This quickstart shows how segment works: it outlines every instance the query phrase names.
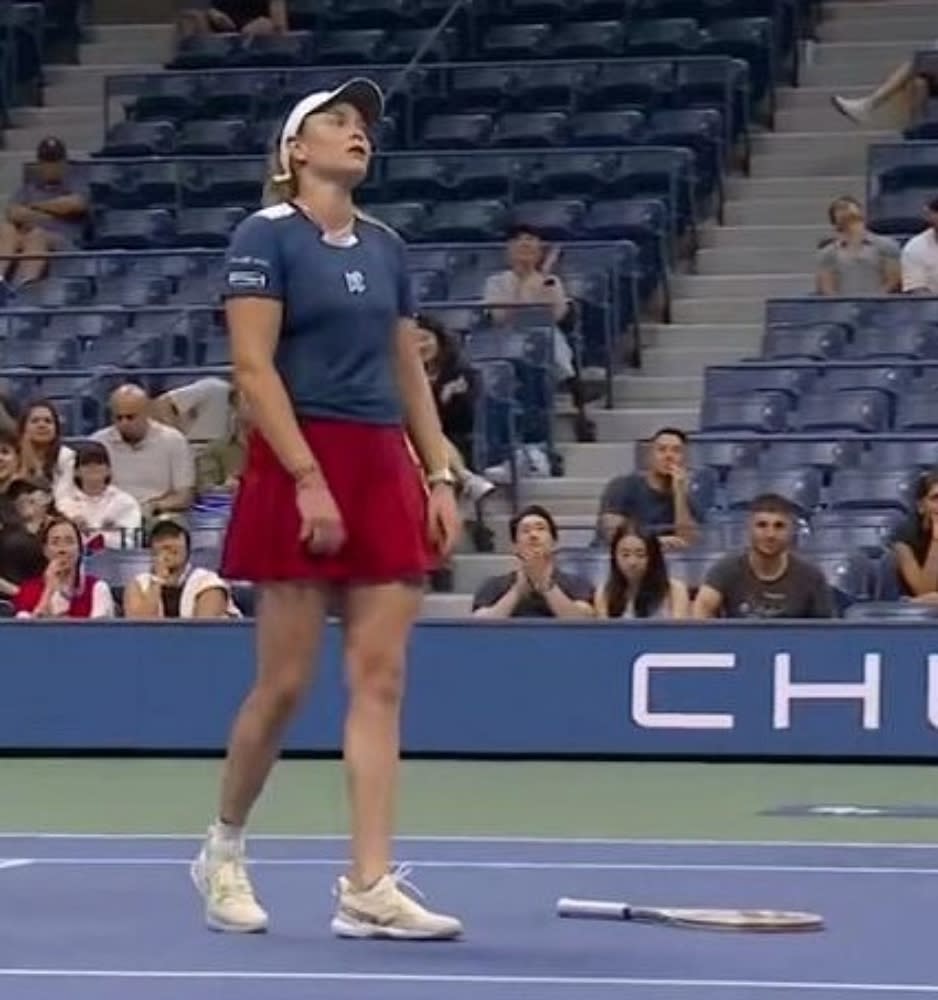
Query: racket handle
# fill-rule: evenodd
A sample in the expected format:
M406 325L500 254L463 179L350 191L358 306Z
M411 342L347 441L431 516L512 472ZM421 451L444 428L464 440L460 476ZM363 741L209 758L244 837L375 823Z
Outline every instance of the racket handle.
M632 918L632 909L627 904L595 900L567 898L560 898L557 903L557 914L561 917L602 920L621 920L626 921Z

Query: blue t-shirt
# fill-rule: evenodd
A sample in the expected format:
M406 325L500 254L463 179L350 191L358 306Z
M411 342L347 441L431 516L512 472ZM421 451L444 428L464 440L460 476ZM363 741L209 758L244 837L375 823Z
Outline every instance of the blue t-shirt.
M243 221L234 232L227 257L223 298L257 297L277 299L283 303L283 320L274 362L299 416L350 420L383 425L401 423L402 409L395 369L396 328L400 319L415 315L404 244L393 231L375 220L357 218L353 245L340 246L324 243L322 229L291 204L285 203L260 210Z

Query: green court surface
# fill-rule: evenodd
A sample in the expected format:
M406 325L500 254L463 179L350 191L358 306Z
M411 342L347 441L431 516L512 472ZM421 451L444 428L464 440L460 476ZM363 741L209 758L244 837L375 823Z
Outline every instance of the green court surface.
M399 827L401 834L649 838L911 842L938 840L938 819L819 817L798 818L759 815L765 811L790 803L874 805L938 804L938 776L933 768L919 766L778 764L419 762L404 763ZM214 813L220 760L0 759L0 832L192 833L202 830ZM279 764L250 826L253 832L272 834L343 834L347 828L341 762L290 760Z

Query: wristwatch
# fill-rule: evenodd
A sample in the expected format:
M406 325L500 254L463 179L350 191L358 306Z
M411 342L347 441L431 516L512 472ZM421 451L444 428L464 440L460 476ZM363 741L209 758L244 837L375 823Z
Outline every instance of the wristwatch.
M446 485L454 487L457 485L457 480L452 471L447 468L427 475L426 480L429 487L432 488L438 485Z

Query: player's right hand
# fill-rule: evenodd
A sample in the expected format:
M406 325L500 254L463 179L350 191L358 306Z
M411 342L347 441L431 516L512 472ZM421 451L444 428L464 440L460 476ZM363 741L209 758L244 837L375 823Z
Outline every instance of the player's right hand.
M341 549L346 540L344 523L330 490L323 480L308 477L298 483L296 489L296 502L300 520L300 539L314 554L332 554Z

